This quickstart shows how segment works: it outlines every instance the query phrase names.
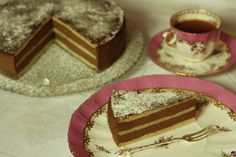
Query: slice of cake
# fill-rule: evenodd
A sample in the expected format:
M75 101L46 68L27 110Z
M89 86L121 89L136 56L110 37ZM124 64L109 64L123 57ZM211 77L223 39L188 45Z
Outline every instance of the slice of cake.
M171 90L165 90L157 92L149 91L130 91L114 90L111 95L108 105L108 121L114 140L118 146L122 146L138 140L142 139L146 137L152 136L167 130L175 128L179 126L185 125L194 120L196 113L196 101L194 96L190 94L175 91Z

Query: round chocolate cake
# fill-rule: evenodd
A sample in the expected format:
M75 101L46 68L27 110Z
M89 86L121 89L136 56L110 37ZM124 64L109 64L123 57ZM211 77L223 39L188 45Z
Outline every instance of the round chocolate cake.
M119 58L125 48L126 42L125 23L123 10L112 0L72 0L68 1L58 0L20 0L22 1L12 0L0 6L0 70L14 77L18 77L26 71L54 41L73 55L77 57L87 65L99 71L108 67Z

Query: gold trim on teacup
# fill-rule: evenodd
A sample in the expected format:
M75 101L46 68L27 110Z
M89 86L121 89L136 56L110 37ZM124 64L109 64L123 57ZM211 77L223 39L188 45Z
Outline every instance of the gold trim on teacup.
M170 30L167 31L162 34L163 40L167 45L171 46L175 45L178 40L178 38L175 32L174 32Z
M197 13L204 14L210 16L211 16L216 19L217 24L212 21L209 22L213 24L216 26L216 29L212 31L219 30L221 27L223 22L221 17L220 17L215 13L206 9L184 9L186 10L181 10L177 12L173 15L171 16L170 21L171 27L182 32L184 31L182 31L180 30L175 27L176 21L177 21L176 18L183 15L188 14ZM193 35L195 35L199 33L195 33L185 32L185 33ZM209 33L208 31L207 33ZM202 34L204 34L203 32Z

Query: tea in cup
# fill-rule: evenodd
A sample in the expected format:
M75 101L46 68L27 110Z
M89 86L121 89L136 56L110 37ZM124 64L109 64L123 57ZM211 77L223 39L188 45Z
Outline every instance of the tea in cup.
M212 54L217 44L220 39L220 29L222 24L222 20L215 14L207 10L201 9L190 9L186 10L183 10L176 13L172 16L170 20L171 28L163 33L163 41L167 47L175 48L175 51L185 59L192 62L196 62L204 60Z

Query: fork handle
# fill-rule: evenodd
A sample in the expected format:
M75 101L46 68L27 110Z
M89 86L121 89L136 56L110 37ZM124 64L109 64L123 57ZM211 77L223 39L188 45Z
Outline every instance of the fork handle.
M156 148L165 146L170 144L175 143L183 139L179 138L174 138L172 139L171 139L168 141L157 143L155 143L147 145L136 147L132 147L134 148L129 149L129 152L132 154L136 152L142 151L148 149L155 147L156 147Z

